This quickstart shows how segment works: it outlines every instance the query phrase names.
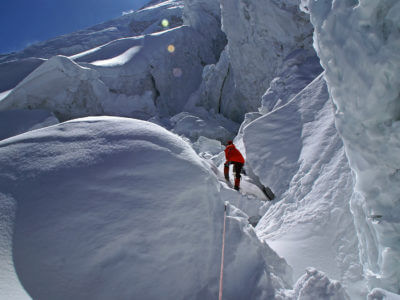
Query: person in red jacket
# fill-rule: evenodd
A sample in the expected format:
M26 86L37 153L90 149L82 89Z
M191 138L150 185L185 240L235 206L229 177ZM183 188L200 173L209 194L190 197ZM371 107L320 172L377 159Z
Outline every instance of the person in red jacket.
M245 162L245 161L242 155L232 142L233 141L228 141L228 146L227 144L225 151L224 149L226 160L226 161L224 165L224 175L226 180L229 181L229 165L232 164L234 165L235 178L234 187L235 190L239 190L241 174L241 171Z

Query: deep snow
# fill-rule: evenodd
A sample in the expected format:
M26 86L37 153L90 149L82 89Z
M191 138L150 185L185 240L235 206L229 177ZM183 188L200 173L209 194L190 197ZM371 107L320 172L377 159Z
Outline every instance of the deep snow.
M185 141L152 123L129 119L99 117L74 120L7 139L0 143L1 186L2 206L2 211L11 206L18 206L16 215L2 218L2 228L13 228L12 259L20 281L34 299L125 299L129 298L152 299L215 299L217 294L224 202L219 192L220 183L208 164L201 160ZM290 267L266 245L260 242L248 221L233 213L227 224L226 273L223 293L230 299L262 299L271 297L291 284ZM12 245L2 244L3 249Z
M344 151L343 144L334 126L333 107L322 74L287 104L256 120L245 127L243 137L247 155L247 163L260 178L265 185L269 185L275 192L280 201L263 212L263 217L258 224L256 230L261 239L268 241L272 248L285 257L294 269L294 277L299 278L308 266L312 266L325 273L331 278L342 281L353 297L362 297L362 290L366 291L362 281L362 267L359 262L357 236L349 206L354 184Z

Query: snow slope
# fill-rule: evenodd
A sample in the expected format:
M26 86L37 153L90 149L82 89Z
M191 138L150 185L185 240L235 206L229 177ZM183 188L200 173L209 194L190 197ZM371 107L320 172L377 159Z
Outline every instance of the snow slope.
M0 55L0 63L5 62L10 62L31 57L49 58L55 55L59 55L70 56L93 48L109 42L113 40L125 37L141 35L141 34L157 32L162 30L161 21L165 18L170 20L169 24L171 28L182 25L182 18L183 2L179 0L169 0L159 4L155 4L127 14L125 14L120 17L73 33L63 35L53 39L39 43L31 45L19 52Z
M294 277L299 278L307 267L313 267L323 272L331 278L342 282L352 297L359 299L367 292L362 282L362 268L359 262L357 236L349 204L353 189L353 181L341 139L337 133L334 123L333 109L323 76L321 75L287 104L252 122L244 128L243 140L247 156L247 163L258 176L265 186L270 186L279 199L275 205L267 206L256 230L260 238L268 242L278 254L285 257L294 270Z
M183 24L182 13L183 8L182 1L177 0L175 1L167 1L124 15L119 18L76 32L64 35L51 40L29 46L22 51L5 55L0 55L0 88L0 92L13 88L46 59L56 55L71 56L81 53L119 39L134 36L138 36L161 31L166 29L161 25L164 19L168 20L168 28L174 28Z
M400 226L399 178L400 161L399 157L400 139L399 115L400 109L400 58L398 49L400 48L400 2L395 0L385 0L381 1L367 0L354 1L340 0L338 1L302 1L303 8L310 13L312 22L315 28L315 46L324 68L331 97L335 104L336 125L344 141L347 155L356 179L355 193L352 199L352 210L354 214L357 231L360 243L360 255L365 275L368 279L370 288L380 287L395 293L400 293L400 242L399 238Z
M2 253L10 252L12 235L12 256L0 262L14 265L19 279L33 299L125 299L129 298L152 299L208 299L217 297L224 208L224 202L219 192L220 184L213 172L182 139L151 123L129 119L105 117L92 117L68 122L23 134L0 142L0 187L2 200L2 228L13 228L13 232L1 244ZM230 299L262 299L274 297L275 293L283 293L291 284L290 271L285 261L277 256L266 244L260 243L253 229L234 207L228 207L227 237L226 241L224 295ZM18 208L15 217L7 212L5 205Z
M0 110L19 109L46 109L54 112L57 117L62 120L75 117L100 114L104 112L100 100L103 96L107 96L108 92L108 88L99 79L98 73L90 69L81 67L66 57L62 56L55 56L42 64L27 77L0 102Z
M190 96L200 86L203 67L217 61L219 53L209 41L213 36L205 36L188 26L179 26L174 28L164 28L159 32L125 38L117 39L95 48L76 54L68 58L64 56L54 56L42 64L12 90L0 103L0 110L15 108L32 108L47 109L55 113L62 120L91 115L104 114L149 119L157 114L171 116L182 111ZM21 72L16 72L15 78L23 78ZM151 7L144 10L152 11Z

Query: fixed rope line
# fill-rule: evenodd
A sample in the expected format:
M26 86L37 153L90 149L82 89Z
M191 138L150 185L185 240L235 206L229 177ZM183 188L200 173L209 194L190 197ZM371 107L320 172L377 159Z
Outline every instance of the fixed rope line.
M220 272L219 291L219 300L222 300L223 282L223 278L224 260L224 256L225 242L226 224L226 217L227 205L225 202L224 213L223 232L222 238L222 242L221 261Z

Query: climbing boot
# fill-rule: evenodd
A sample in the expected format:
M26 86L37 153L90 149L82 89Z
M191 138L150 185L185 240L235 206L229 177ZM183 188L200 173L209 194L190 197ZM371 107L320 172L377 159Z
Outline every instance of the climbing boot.
M240 178L235 178L235 182L234 187L235 190L239 190L240 182Z

